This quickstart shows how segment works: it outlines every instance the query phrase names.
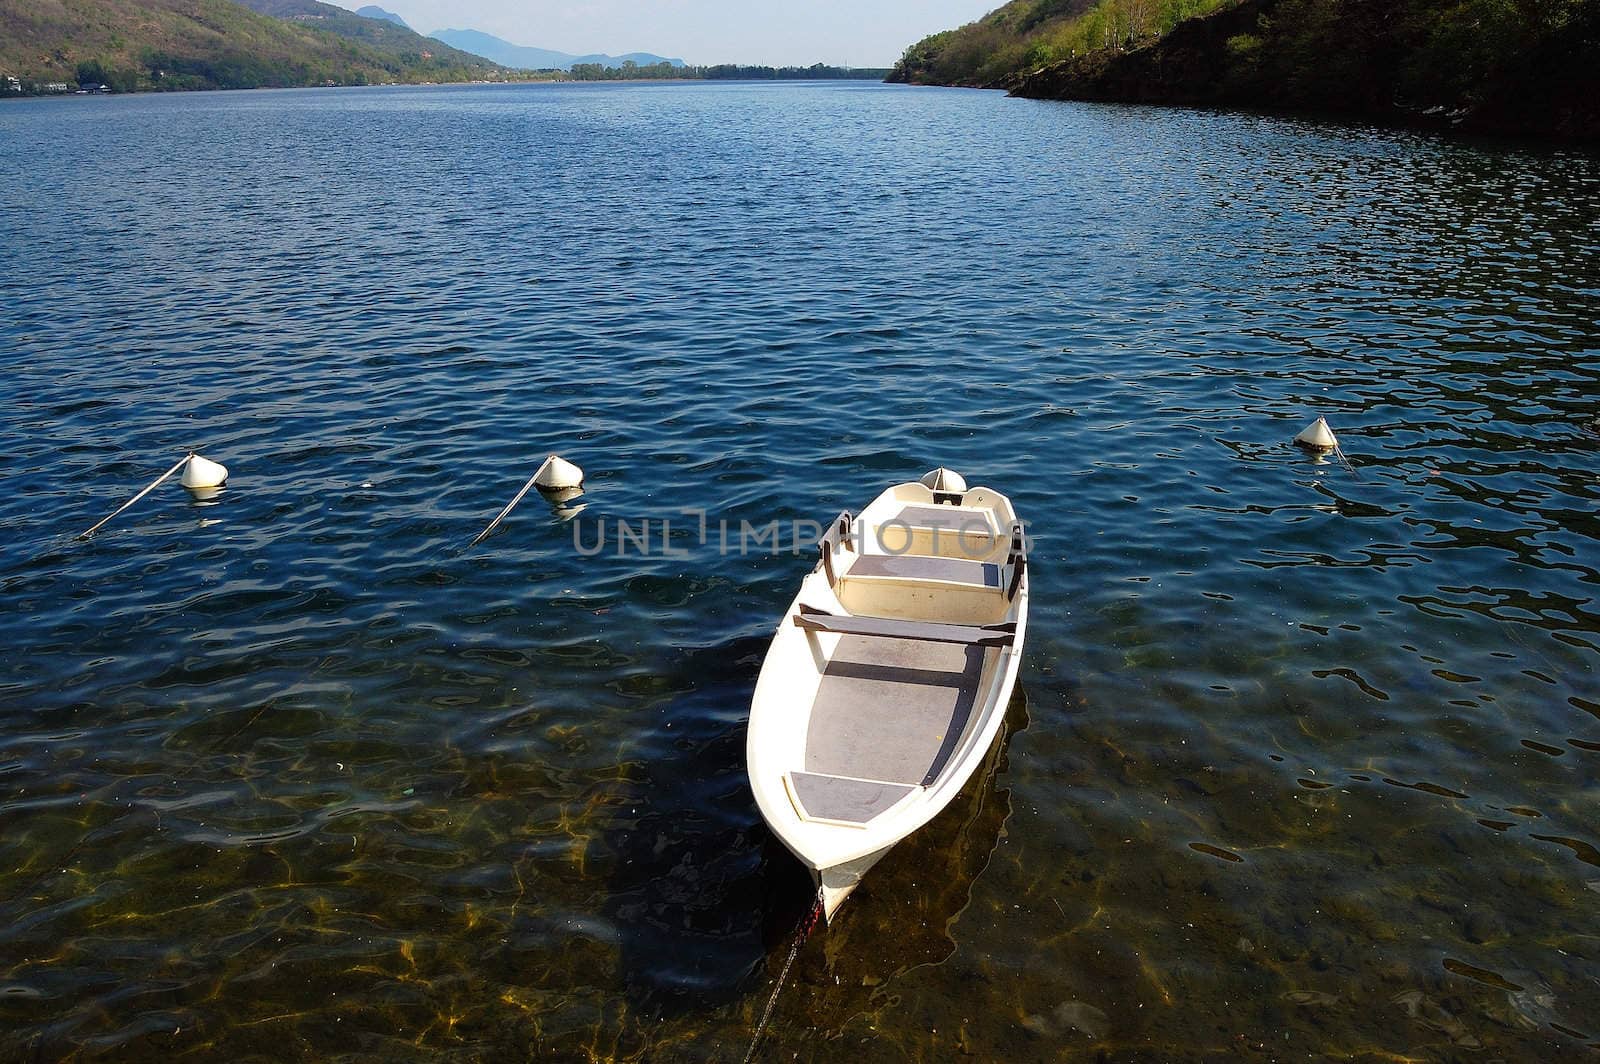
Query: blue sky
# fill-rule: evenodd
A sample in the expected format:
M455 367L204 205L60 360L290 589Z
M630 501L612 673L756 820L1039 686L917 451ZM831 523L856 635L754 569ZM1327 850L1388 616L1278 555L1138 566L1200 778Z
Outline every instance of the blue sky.
M518 44L576 53L645 51L698 63L737 62L773 65L808 65L815 62L859 66L889 66L908 45L928 34L969 22L1001 4L1003 0L520 0L336 0L352 10L371 2L401 15L415 29L426 34L446 27L479 29Z

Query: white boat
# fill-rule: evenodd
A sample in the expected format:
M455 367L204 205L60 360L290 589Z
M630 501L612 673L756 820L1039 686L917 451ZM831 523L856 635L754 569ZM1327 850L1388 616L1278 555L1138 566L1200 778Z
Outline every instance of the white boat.
M943 469L885 491L857 517L843 512L819 541L820 557L777 629L754 691L747 738L747 769L760 810L771 830L810 870L828 918L889 849L936 816L958 794L996 740L1016 681L1025 634L1028 603L1026 537L1008 498L989 488L968 488L959 477Z

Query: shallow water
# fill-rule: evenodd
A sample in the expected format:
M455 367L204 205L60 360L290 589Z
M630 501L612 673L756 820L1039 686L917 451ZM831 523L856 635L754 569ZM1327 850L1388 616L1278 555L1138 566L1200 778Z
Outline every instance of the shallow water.
M888 858L802 955L764 1046L767 1059L1364 1059L1560 1059L1600 1044L1600 519L1600 159L1231 114L1025 102L977 92L834 84L462 87L47 100L0 107L0 294L5 490L0 496L0 1059L727 1060L741 1055L810 887L762 825L743 776L743 720L766 641L810 557L718 548L717 523L823 520L941 462L1010 494L1035 533L1031 635L1007 741L951 811ZM208 505L167 484L86 543L73 539L194 445L233 469L228 490ZM481 548L465 546L553 449L590 470L581 512L528 499ZM1329 414L1355 470L1307 458L1286 443L1317 411ZM651 551L616 551L616 521L653 522Z

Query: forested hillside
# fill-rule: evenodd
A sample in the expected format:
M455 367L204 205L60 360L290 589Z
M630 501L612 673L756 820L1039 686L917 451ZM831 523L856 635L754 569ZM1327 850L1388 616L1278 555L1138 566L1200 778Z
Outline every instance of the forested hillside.
M431 58L332 33L308 21L288 21L257 13L229 0L0 0L0 92L7 91L8 77L17 79L24 93L51 83L107 85L113 91L262 87L461 80L494 76L498 68L483 60L437 45ZM350 14L349 18L405 34L401 28Z
M930 36L910 47L892 72L889 81L932 84L991 86L1056 61L1094 50L1127 48L1170 30L1180 22L1223 6L1229 0L1012 0L974 23Z
M1600 0L1102 0L1079 10L1047 0L1017 0L974 24L926 39L909 48L890 80L1006 87L1018 95L1042 98L1220 105L1349 115L1482 132L1592 140L1600 136Z

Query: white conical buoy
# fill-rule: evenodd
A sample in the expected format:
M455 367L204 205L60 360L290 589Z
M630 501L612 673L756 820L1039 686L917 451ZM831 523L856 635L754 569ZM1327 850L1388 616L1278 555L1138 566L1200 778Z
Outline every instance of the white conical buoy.
M582 494L583 471L577 466L552 453L511 501L469 545L474 546L483 541L504 519L522 499L530 488L537 487L545 497L554 503L563 503Z
M543 492L553 492L582 487L584 476L582 469L557 455L552 454L548 456L534 476L533 484Z
M191 452L181 478L182 487L193 490L214 489L223 487L228 477L228 471L225 466Z
M1338 449L1338 442L1324 417L1319 416L1313 423L1303 430L1294 438L1294 442L1302 447L1321 452L1332 451Z
M967 483L961 475L945 467L940 467L930 471L921 478L921 484L936 492L958 494L967 491Z

